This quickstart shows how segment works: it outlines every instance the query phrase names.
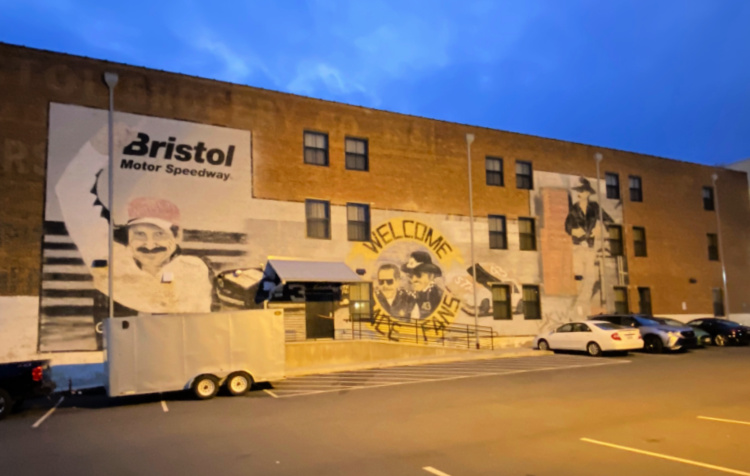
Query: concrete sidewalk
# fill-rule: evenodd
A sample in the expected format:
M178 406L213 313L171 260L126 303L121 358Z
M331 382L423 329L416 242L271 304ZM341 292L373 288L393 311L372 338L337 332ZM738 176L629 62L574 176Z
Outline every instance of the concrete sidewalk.
M399 358L381 359L366 361L341 363L320 361L309 365L295 365L287 359L286 377L291 377L338 372L413 365L481 360L504 358L541 356L554 354L552 352L535 350L529 347L506 348L486 350L450 349L456 351L446 355L420 356L409 355L409 347L415 347L414 344L399 344L384 342L377 343L393 346L406 346L404 356ZM424 350L426 346L416 346Z

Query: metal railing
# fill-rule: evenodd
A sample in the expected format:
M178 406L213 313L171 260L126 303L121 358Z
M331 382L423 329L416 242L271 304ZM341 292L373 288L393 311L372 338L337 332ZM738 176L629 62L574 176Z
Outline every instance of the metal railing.
M469 324L436 325L434 321L428 321L409 319L400 320L388 318L387 319L350 321L352 327L336 329L331 337L324 340L369 340L395 342L423 345L475 349L479 343L479 349L495 349L495 331L490 326L476 326ZM286 333L286 342L296 342L310 340L322 340L324 339L308 339L304 334L287 328Z

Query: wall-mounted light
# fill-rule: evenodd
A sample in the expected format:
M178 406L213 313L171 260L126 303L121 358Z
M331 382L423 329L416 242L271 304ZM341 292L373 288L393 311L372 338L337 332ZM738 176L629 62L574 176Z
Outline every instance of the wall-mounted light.
M689 283L691 284L695 284L697 283L697 279L695 278L689 278Z

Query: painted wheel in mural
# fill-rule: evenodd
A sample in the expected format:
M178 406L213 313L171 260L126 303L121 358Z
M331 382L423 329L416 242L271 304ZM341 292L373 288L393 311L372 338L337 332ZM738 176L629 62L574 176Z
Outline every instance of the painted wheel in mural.
M12 408L12 400L9 394L5 390L0 389L0 420L6 417L10 412Z
M218 379L212 375L200 375L193 381L192 390L197 398L203 400L212 398L218 393Z
M251 376L245 372L235 372L228 376L225 384L228 391L232 396L239 396L245 394L249 390L253 383L253 380Z
M587 351L589 355L596 357L602 355L602 351L600 346L595 342L590 342L587 346Z
M546 340L543 340L543 339L538 342L538 349L544 351L549 351L550 349L549 345Z
M714 342L716 346L718 346L722 347L726 345L726 340L724 336L720 335L716 335L714 338Z
M663 344L661 339L657 336L653 335L645 336L644 343L644 348L647 352L652 353L661 353L663 350Z

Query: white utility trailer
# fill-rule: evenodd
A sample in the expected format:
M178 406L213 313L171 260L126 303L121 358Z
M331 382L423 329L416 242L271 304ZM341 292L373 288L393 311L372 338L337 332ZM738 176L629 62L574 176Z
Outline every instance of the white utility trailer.
M185 390L192 390L199 399L213 398L223 384L232 395L242 395L256 382L276 381L284 378L285 364L285 344L283 310L248 310L244 311L196 314L150 315L105 319L107 390L109 396L119 396Z

